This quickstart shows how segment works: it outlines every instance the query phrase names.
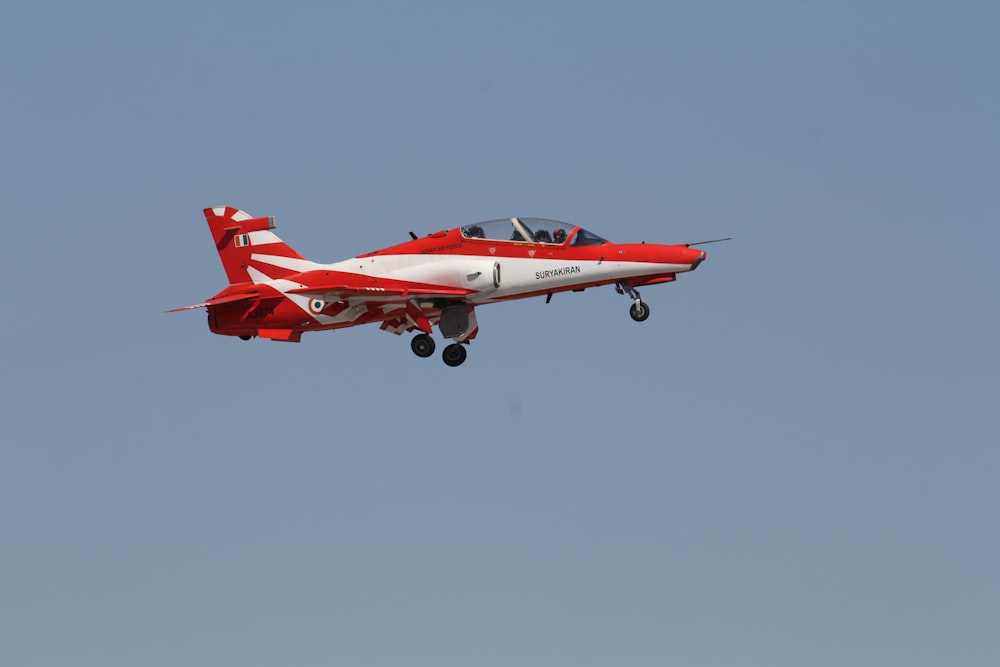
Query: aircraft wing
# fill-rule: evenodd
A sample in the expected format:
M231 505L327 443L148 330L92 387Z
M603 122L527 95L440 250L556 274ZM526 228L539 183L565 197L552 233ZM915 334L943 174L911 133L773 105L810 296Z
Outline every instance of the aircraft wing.
M327 301L343 300L351 298L369 298L375 300L406 300L412 298L438 298L459 299L475 292L474 290L444 287L403 286L381 287L362 287L347 285L320 285L287 290L287 293L302 295Z
M298 288L287 290L287 294L295 294L328 301L345 300L351 298L363 298L382 301L405 300L412 298L437 298L460 299L474 292L473 290L435 286L431 288L420 286L362 287L339 284L332 284ZM281 294L269 294L265 295L258 291L253 291L210 298L204 302L168 310L164 312L177 312L228 303L273 298L281 298Z

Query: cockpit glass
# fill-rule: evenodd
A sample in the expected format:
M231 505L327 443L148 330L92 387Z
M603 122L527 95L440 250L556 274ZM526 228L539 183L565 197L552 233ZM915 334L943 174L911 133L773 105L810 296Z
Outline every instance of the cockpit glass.
M607 240L581 228L573 239L572 246L583 246L602 245L608 242Z
M558 244L563 244L569 236L574 228L571 224L552 220L536 218L517 218L521 225L531 237L535 243Z
M540 218L512 218L487 221L462 227L461 232L467 238L473 238L519 242L563 245L569 237L573 237L572 245L598 245L608 242L600 237L568 223ZM577 229L575 236L572 232Z
M467 238L474 238L496 240L511 240L517 230L510 219L500 219L496 220L487 221L465 226L461 228L462 234Z

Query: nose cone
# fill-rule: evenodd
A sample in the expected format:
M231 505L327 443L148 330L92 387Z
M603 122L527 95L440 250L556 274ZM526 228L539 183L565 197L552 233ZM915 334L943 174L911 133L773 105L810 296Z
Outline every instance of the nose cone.
M707 256L705 251L701 250L696 250L688 248L689 253L691 253L691 271L695 270L700 264L700 263L704 261Z
M702 250L683 245L633 244L617 245L619 255L626 255L622 258L626 261L635 261L686 266L690 268L679 268L680 271L693 270L706 258L706 253Z

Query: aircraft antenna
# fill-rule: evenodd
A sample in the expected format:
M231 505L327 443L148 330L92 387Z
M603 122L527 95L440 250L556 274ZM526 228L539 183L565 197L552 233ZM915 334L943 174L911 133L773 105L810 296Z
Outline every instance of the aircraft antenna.
M723 238L705 241L693 243L683 244L687 247L690 247L720 242L731 240L734 238L732 237L726 237L728 238Z

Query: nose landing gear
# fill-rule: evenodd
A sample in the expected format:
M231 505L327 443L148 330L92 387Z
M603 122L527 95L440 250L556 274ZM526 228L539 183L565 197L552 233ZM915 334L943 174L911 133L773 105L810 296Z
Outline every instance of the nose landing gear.
M649 317L650 309L647 303L641 301L637 298L630 308L629 313L632 319L637 322L645 321Z
M633 288L624 281L616 283L615 288L619 294L626 294L633 299L633 303L629 311L630 316L634 321L639 322L645 321L649 317L650 311L649 305L642 301L638 290Z

